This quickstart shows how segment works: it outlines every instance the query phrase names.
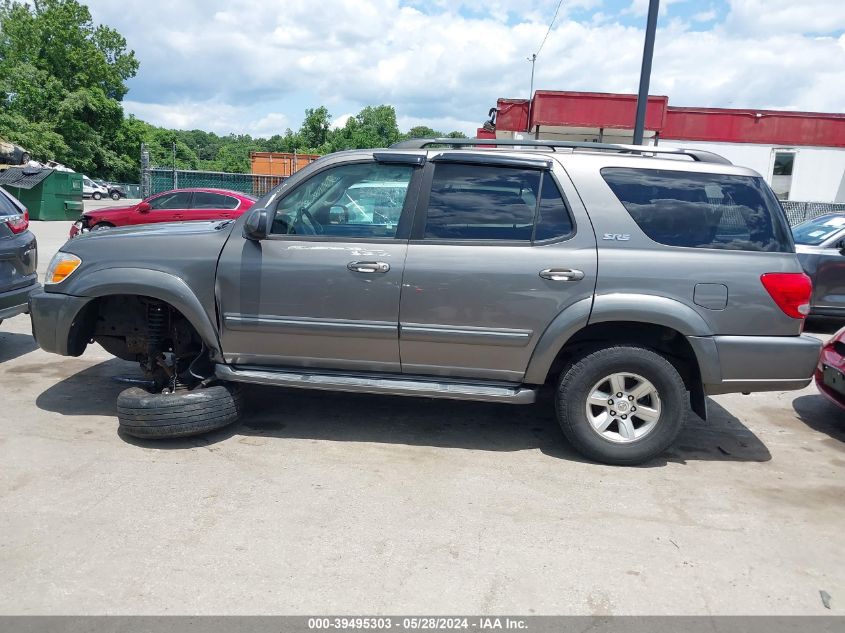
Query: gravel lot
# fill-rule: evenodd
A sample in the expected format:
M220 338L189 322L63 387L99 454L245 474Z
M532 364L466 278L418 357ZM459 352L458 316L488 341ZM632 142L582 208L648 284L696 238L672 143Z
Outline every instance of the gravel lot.
M585 463L564 443L548 400L528 407L255 389L250 392L251 412L235 427L198 439L152 443L119 436L115 416L116 376L137 375L136 368L92 346L81 359L47 355L35 346L25 314L0 325L0 391L5 405L0 430L0 614L494 613L545 614L845 614L845 414L825 402L812 386L800 392L721 396L709 400L710 421L693 418L672 452L644 468L618 468ZM41 273L64 240L70 223L33 223L39 240ZM822 606L820 589L832 596L830 612Z

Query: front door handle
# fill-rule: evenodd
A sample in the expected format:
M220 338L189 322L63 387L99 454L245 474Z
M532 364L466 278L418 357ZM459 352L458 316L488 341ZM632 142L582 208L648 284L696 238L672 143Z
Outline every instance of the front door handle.
M347 267L350 271L354 272L370 274L375 273L387 273L390 269L389 263L379 262L357 261L353 261L348 264Z
M559 268L549 268L538 272L541 278L553 281L578 281L583 279L585 275L584 275L583 271L571 269Z

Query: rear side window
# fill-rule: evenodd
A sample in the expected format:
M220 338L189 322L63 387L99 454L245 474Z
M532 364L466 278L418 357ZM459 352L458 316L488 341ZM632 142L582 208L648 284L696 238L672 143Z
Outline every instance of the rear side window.
M234 209L238 207L240 201L233 197L221 194L210 192L194 192L193 196L192 209Z
M558 189L550 175L537 170L502 167L441 163L436 166L429 199L424 236L425 239L531 241L560 237L571 233L572 225L568 210Z
M638 225L652 240L669 246L769 252L792 252L793 248L786 222L779 203L761 177L693 173L670 170L623 168L604 168L601 172L604 179Z
M0 193L0 217L5 217L17 215L22 212L20 208L8 198L11 196L4 191Z

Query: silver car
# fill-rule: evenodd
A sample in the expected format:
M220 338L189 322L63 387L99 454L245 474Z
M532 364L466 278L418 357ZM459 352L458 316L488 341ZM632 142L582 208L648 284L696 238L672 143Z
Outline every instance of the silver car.
M120 358L137 361L151 387L127 389L118 399L118 418L123 432L140 437L170 437L204 432L236 421L242 407L241 382L285 387L530 404L544 388L554 393L560 427L573 446L590 458L619 465L649 460L670 446L683 426L688 407L706 417L706 394L799 389L811 382L821 343L801 333L811 294L810 280L802 272L783 210L761 175L703 151L543 141L414 140L381 150L357 150L328 155L296 173L235 221L167 224L90 233L65 244L48 269L46 288L31 299L34 331L40 347L59 354L80 355L92 339Z
M798 258L804 270L813 282L813 292L810 308L810 315L845 318L845 214L827 214L804 222L794 227L793 232Z

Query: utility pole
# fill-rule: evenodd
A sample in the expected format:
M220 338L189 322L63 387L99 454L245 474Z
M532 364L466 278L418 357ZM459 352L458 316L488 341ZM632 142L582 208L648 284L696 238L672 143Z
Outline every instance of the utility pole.
M533 93L534 77L535 65L537 57L535 52L528 60L532 65L531 71L530 86L528 98L528 108L526 125L527 127L526 131L530 132L531 108Z
M176 158L176 143L177 142L173 141L172 146L173 168L173 188L178 190L178 180Z
M659 0L649 0L649 6L642 62L633 141L635 145L642 145L643 143L645 121L649 90L650 79L659 6Z

